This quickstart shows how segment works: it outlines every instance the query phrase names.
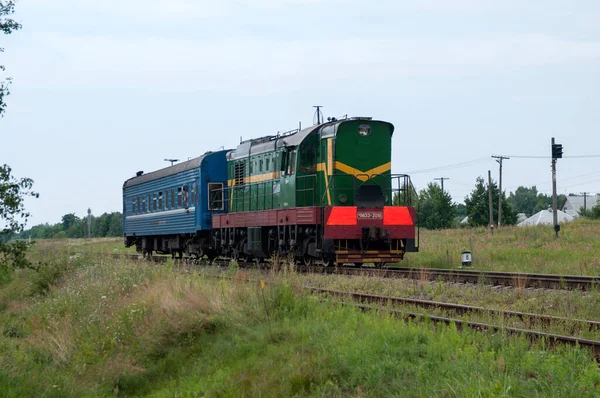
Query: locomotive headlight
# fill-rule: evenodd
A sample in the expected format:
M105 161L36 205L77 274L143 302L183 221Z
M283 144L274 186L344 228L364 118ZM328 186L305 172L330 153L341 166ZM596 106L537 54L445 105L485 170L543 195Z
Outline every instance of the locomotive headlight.
M358 131L361 136L366 136L370 135L371 129L369 125L363 124L361 126L360 124Z
M347 201L347 196L344 194L340 194L338 198L341 203L346 203Z

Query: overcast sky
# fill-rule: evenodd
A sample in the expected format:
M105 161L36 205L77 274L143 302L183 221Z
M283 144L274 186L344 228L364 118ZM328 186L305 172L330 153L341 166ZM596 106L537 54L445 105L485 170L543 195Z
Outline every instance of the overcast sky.
M486 176L489 168L497 180L498 168L491 155L549 156L551 136L564 145L564 155L600 155L600 3L596 0L497 0L221 0L217 1L185 0L20 0L14 17L23 24L23 30L1 38L0 62L14 80L5 118L0 120L0 163L10 164L15 175L32 177L41 198L26 202L32 216L29 225L59 222L62 215L73 212L82 217L90 206L95 215L121 210L122 182L139 170L151 171L165 166L164 158L189 159L210 150L235 147L241 137L257 137L312 124L312 105L323 105L325 116L368 116L392 122L396 128L393 140L393 173L410 172L418 190L437 177L449 177L444 186L458 203L472 190L477 176ZM558 192L600 192L600 157L563 159L558 162ZM537 185L542 192L551 193L550 159L513 158L504 162L504 183L507 193L520 185Z

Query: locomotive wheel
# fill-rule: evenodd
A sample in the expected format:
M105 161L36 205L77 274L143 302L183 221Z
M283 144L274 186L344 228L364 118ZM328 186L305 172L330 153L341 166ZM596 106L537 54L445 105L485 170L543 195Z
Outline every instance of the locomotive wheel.
M334 260L332 259L327 259L323 258L321 262L321 264L325 267L332 267L334 264Z
M206 253L206 255L209 265L212 264L217 257L217 256L214 252L210 251Z
M315 261L314 257L313 257L308 254L304 254L303 259L303 264L308 267L310 267L314 265Z
M231 259L236 261L239 263L244 263L248 261L248 255L244 253L237 249L233 249L232 253L231 254Z

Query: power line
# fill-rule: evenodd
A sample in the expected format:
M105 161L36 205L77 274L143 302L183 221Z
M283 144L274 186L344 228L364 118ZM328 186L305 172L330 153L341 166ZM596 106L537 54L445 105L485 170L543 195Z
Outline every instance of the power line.
M482 157L484 158L473 159L475 160L466 161L448 165L435 167L435 168L419 170L408 172L407 174L411 175L416 174L431 172L439 171L457 167L462 167L480 162L489 159L486 157Z
M600 170L593 172L570 177L558 178L557 181L569 181L571 180L589 176L600 173ZM529 184L529 186L541 187L545 186L549 184L547 181L541 183ZM525 185L519 185L517 186L510 186L510 188L506 188L507 191L511 191L515 190L519 187ZM590 181L572 185L568 186L574 186L586 184L590 182L594 182L599 181L597 179ZM547 191L551 189L549 188L545 189L538 189L538 191ZM454 184L458 181L454 180Z
M533 159L551 159L552 157L553 156L548 156L518 155L510 155L511 158ZM568 156L562 156L563 160L565 158L600 158L600 155L572 155Z

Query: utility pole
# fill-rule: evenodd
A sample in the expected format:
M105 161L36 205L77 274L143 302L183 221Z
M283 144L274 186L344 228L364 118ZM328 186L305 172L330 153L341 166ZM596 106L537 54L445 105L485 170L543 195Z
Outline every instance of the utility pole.
M449 180L449 178L445 177L441 177L439 178L434 178L434 180L440 180L441 182L441 188L444 193L444 180Z
M502 170L503 160L506 159L510 159L509 157L493 155L492 158L495 158L496 160L499 164L499 193L498 214L498 227L502 226L501 225L502 215Z
M584 211L587 210L587 192L583 192L582 194L584 195Z
M494 226L493 215L492 196L491 187L491 172L492 171L488 170L488 187L489 207L489 216L490 232L492 236L493 234L493 230Z
M558 225L557 214L557 203L556 180L556 161L558 158L562 158L563 152L562 145L554 143L556 138L552 137L551 142L552 164L552 183L553 195L552 199L553 209L553 221L555 233L555 239L558 239L558 233L560 230L560 226Z

